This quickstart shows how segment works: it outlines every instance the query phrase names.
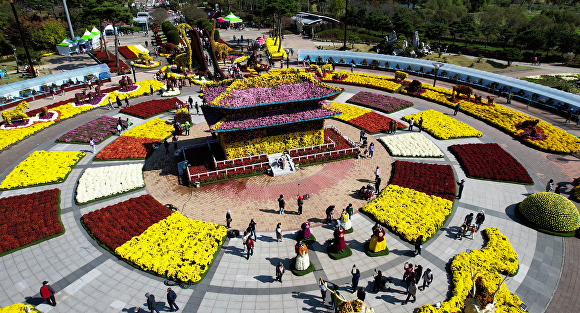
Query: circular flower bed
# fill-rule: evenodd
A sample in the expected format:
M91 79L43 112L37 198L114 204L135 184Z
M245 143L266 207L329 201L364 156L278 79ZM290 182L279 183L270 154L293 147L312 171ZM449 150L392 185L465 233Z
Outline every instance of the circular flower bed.
M573 232L580 227L580 216L577 209L571 201L558 194L547 192L540 192L529 196L519 204L519 213L529 222L541 230L545 230L551 232L562 233Z

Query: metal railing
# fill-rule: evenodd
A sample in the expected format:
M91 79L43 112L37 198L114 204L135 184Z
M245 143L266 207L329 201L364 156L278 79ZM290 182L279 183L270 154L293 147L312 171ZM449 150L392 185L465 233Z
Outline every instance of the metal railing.
M261 155L256 155L245 157L227 160L219 161L218 162L212 154L212 156L213 162L216 169L221 165L227 166L228 164L235 165L236 160L237 161L241 159L242 163L246 160L250 160L250 161L254 160L258 160L263 157L265 157L267 161L269 155L265 154L259 154Z
M248 169L254 170L258 169L262 169L264 165L265 165L269 166L269 162L260 162L262 163L258 163L247 165L223 169L194 174L190 173L190 168L188 167L188 171L189 181L192 182L196 179L199 179L203 177L219 176L221 174L228 174L228 172L234 172L239 169L245 170Z

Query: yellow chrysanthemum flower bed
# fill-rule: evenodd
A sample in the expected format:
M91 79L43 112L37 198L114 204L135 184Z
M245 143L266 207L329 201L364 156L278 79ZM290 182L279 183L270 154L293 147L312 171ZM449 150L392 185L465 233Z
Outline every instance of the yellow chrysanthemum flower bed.
M482 133L469 125L455 119L440 112L433 110L428 110L405 116L402 119L408 122L413 118L416 126L420 118L423 117L423 129L430 134L439 139L447 139L467 137L481 137Z
M17 303L3 308L0 308L0 313L21 313L25 312L25 307L28 307L32 313L42 313L33 307L35 306L21 303Z
M386 76L370 74L356 73L348 73L346 78L340 81L340 83L370 87L392 92L398 90L402 85L399 83L393 81L394 78ZM328 72L320 79L325 82L333 82L333 78L334 76L333 72Z
M346 121L359 117L367 113L371 112L371 110L347 104L340 103L336 102L333 102L328 105L339 110L342 114L335 117L335 118Z
M285 59L287 58L287 54L284 49L281 46L279 50L279 46L281 45L281 40L279 39L277 40L277 44L275 38L267 38L266 41L266 47L268 51L268 52L272 57L273 58L281 58Z
M413 242L422 234L425 241L435 234L442 226L446 218L452 211L453 202L436 196L432 196L415 190L394 185L388 185L377 198L364 206L362 210L374 216L380 222L385 224L394 232L403 237L406 241Z
M503 278L501 274L515 275L519 267L518 256L505 236L495 228L488 228L483 231L488 239L487 243L484 248L477 250L473 250L469 253L463 252L455 256L450 266L453 284L452 297L446 301L441 303L441 307L438 309L431 305L427 304L420 308L416 313L429 313L462 312L465 305L465 301L473 286L473 280L480 276L488 290L493 293ZM508 289L505 284L502 284L495 298L496 313L521 313L519 308L522 303L518 296L511 293ZM470 260L472 260L473 271L475 277L471 277L471 271Z
M19 188L43 184L58 183L64 182L66 178L76 164L85 156L85 152L69 151L35 151L19 164L11 171L0 185L0 189L10 189Z
M467 101L459 100L460 110L465 112L494 126L516 137L522 131L515 128L515 125L522 122L537 119L518 111L496 104L492 106L480 105ZM580 152L580 139L544 121L540 120L538 125L543 131L546 138L543 140L535 140L523 139L526 143L545 151L563 153L575 153ZM454 107L458 104L448 100L452 91L448 89L439 87L434 87L428 84L423 84L423 88L427 90L419 97L442 104L449 107ZM484 99L483 103L488 103Z
M120 96L122 100L127 97L132 98L144 95L150 93L150 86L152 86L154 91L158 90L164 86L163 82L155 80L147 80L143 81L139 81L134 83L139 86L137 89L129 92L124 92L120 90L114 91L108 94L109 98L110 96L112 101ZM102 106L106 105L106 102L102 102Z
M160 62L156 61L150 61L150 64L148 65L138 63L134 63L134 66L140 68L154 68L160 65Z
M67 119L77 115L83 112L88 111L93 109L93 107L89 105L75 106L74 103L69 103L50 109L52 110L60 112L60 119Z
M170 136L174 130L174 127L170 124L163 120L158 118L156 118L147 122L137 126L130 130L122 134L122 136L128 136L133 137L155 139L160 141Z
M324 129L319 130L298 132L274 136L268 136L245 141L230 143L222 143L224 150L226 159L232 159L255 155L279 153L301 147L306 147L324 144Z
M207 222L188 219L178 212L174 212L170 216L151 226L140 235L133 238L114 250L118 255L134 263L144 270L154 272L174 280L194 283L200 281L208 270L227 233L226 228L220 225Z
M37 123L25 128L6 129L0 129L0 150L1 150L14 143L18 142L26 137L31 135L55 123L54 121L43 123Z

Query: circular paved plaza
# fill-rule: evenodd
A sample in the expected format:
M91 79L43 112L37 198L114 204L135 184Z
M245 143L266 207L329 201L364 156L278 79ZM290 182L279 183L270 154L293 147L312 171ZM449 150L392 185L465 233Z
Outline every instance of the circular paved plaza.
M366 302L378 312L412 312L423 304L434 304L450 297L452 285L447 267L454 256L469 249L479 249L485 244L480 231L471 239L456 241L454 229L463 222L465 215L485 210L487 216L483 227L497 227L508 239L519 256L519 272L505 283L510 291L519 296L531 312L556 312L558 304L563 309L579 308L573 292L579 289L572 280L579 274L573 260L579 256L577 239L556 237L540 233L522 224L514 215L515 205L532 193L543 191L547 181L570 182L580 175L580 160L572 156L556 156L529 148L500 131L462 113L455 117L481 131L482 138L440 140L424 134L446 154L443 158L423 159L392 158L374 136L369 139L377 148L373 159L352 159L302 168L293 174L277 177L263 175L204 186L196 190L179 185L174 160L159 149L144 161L94 162L87 146L55 143L55 139L71 129L101 115L126 118L125 114L100 108L61 122L1 152L2 165L0 179L4 178L19 162L35 150L62 151L85 151L89 157L83 158L63 183L0 192L1 198L56 188L61 189L61 215L66 234L0 258L0 308L18 302L34 304L41 312L132 312L136 306L145 307L147 292L154 294L159 302L165 304L166 285L163 279L133 268L99 246L79 223L83 214L145 194L150 194L163 204L172 204L189 218L224 224L226 210L232 210L234 228L245 229L252 217L257 221L257 238L254 256L246 260L241 238L227 239L205 278L198 284L186 289L174 286L181 312L331 312L330 306L321 300L317 284L319 277L338 285L348 300L356 297L350 293L350 269L355 263L361 272L360 286L367 289ZM356 196L356 190L373 180L375 167L380 166L383 177L390 177L391 163L396 160L452 165L457 179L466 179L463 197L454 203L453 211L442 229L424 246L422 255L414 257L412 245L387 231L387 245L391 252L388 256L369 258L362 247L370 237L373 220L356 210L352 220L355 231L347 235L346 240L354 254L350 257L335 262L325 253L325 242L333 237L331 228L323 223L325 208L331 204L340 209L352 203L357 210L366 203ZM451 145L466 143L498 143L524 165L534 180L534 185L511 184L466 178L457 160L446 148ZM85 169L119 164L143 164L146 188L85 205L75 205L74 198L77 181ZM299 277L286 272L283 283L274 280L275 265L282 262L287 270L294 255L294 233L305 220L310 220L317 242L311 246L310 257L316 268L315 272ZM405 286L401 281L404 263L408 261L433 270L434 280L430 288L418 292L417 301L403 306ZM437 110L449 115L451 110L436 104L398 94L388 94L414 102L413 107L387 115L400 121L402 116L429 109ZM210 137L202 115L193 115L194 125L189 136L180 137L179 146L203 142ZM370 292L375 268L394 279L390 291ZM48 280L56 291L57 307L44 304L38 291L43 280ZM340 121L327 120L325 125L333 125L354 141L358 139L359 130ZM343 103L356 93L368 89L342 85L346 89L335 101ZM304 214L297 215L296 195L306 193L312 197L304 203ZM278 215L276 200L281 193L287 198L287 214ZM564 126L560 118L537 111L531 112L558 126ZM186 87L179 98L185 101L189 95L198 96L198 87ZM285 237L281 243L275 240L274 227L281 222ZM115 135L96 146L98 152L114 140ZM169 112L156 117L170 121L174 114ZM146 121L130 117L134 127ZM579 126L570 126L569 132L578 134ZM32 106L46 105L50 100L40 100ZM566 184L564 194L570 193L571 184ZM132 103L144 101L136 98Z

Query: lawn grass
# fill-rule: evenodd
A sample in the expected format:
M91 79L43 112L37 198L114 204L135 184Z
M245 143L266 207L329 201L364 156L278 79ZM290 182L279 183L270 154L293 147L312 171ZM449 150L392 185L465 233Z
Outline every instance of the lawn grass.
M503 71L514 70L521 70L534 69L531 67L519 66L517 65L507 66L507 62L497 62L483 58L480 63L476 62L479 60L476 58L469 58L465 56L459 55L442 55L442 57L438 57L435 53L422 58L423 59L436 62L444 62L446 57L447 63L464 67L472 68L484 71L493 72L503 70Z

